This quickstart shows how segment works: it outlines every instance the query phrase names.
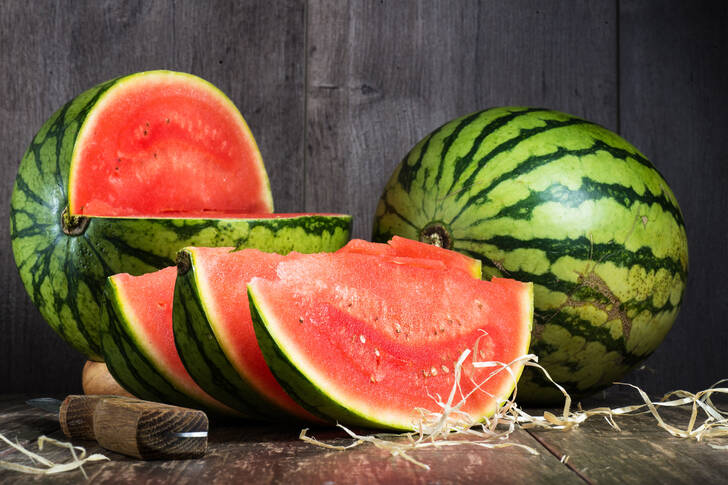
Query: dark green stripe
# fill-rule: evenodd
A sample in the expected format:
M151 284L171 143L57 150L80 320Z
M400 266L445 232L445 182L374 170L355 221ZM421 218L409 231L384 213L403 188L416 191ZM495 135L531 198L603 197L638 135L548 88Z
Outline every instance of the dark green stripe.
M392 205L386 200L387 192L380 201L384 204L387 213L395 216L416 230L419 235L421 228L408 219L402 214Z
M603 243L595 243L583 236L575 239L550 239L544 238L520 239L510 236L501 235L483 239L473 239L461 238L455 241L454 250L462 251L461 242L491 245L505 251L509 251L517 249L533 249L543 251L550 264L552 264L565 255L586 261L602 262L610 262L619 267L630 268L637 265L649 272L664 269L671 273L671 275L678 274L684 281L687 277L687 272L680 262L667 257L656 258L649 247L642 247L635 251L630 251L621 244L615 242ZM486 255L480 254L480 258Z
M618 184L609 184L597 182L585 176L579 189L573 190L559 183L554 183L544 190L539 192L532 192L525 198L510 206L505 207L493 216L476 220L471 224L474 226L486 221L505 217L518 220L530 220L535 208L546 202L555 202L565 207L576 208L586 201L607 199L612 200L626 208L630 209L636 202L651 206L656 203L664 212L670 213L680 227L685 227L681 212L663 193L659 198L646 189L643 195L638 194L633 188Z
M453 181L448 191L449 194L452 189L453 185L472 162L474 157L487 137L499 129L529 113L543 111L547 111L542 108L529 108L515 111L495 119L483 127L478 135L474 140L469 152L463 158L458 158L455 162L453 173ZM487 110L467 117L459 124L454 132L444 140L443 149L440 156L437 175L435 179L435 186L438 186L438 195L439 193L439 184L442 175L447 154L462 129L483 114L487 113Z
M107 305L102 330L103 350L107 366L114 377L123 387L136 396L143 399L196 408L200 407L199 403L179 392L158 371L153 363L141 352L126 328L129 323L122 323L123 311L119 308L115 293L109 286L107 292Z
M435 178L434 185L437 187L441 179L444 167L444 162L450 149L464 128L470 125L480 118L483 113L482 111L471 114L461 119L457 124L454 130L444 138L437 171ZM474 141L469 153L464 157L472 159L472 155L476 152L483 140L490 132L488 128L492 123L483 128L478 136ZM456 160L456 169L461 161ZM425 181L428 178L424 177ZM423 151L424 154L424 146ZM424 189L424 181L423 186Z
M442 130L448 124L444 124L427 136L422 146L418 159L411 166L408 162L407 157L400 163L400 169L397 180L404 187L407 192L409 192L422 164L423 158L429 148L429 145L434 136Z
M502 153L510 151L518 145L532 137L553 130L580 124L589 125L594 124L574 117L566 120L544 120L544 126L520 130L518 135L501 143L496 146L488 153L476 162L476 167L466 180L461 184L461 188L455 196L455 200L458 202L465 192L465 190L474 184L476 178L489 161ZM451 193L456 183L458 183L463 171L473 163L470 160L467 165L463 164L460 171L454 173L452 182L447 192L447 196Z
M273 403L261 396L235 369L225 355L215 336L200 300L198 289L195 284L194 268L183 275L178 275L176 282L173 310L174 334L175 341L181 360L194 380L211 396L236 410L253 417L260 417L268 419L286 419L286 413Z
M461 207L459 212L450 220L449 225L456 221L469 207L485 202L489 193L502 182L506 180L513 180L534 170L567 156L582 157L595 154L600 151L606 152L616 158L623 158L633 155L624 150L611 146L600 140L596 140L590 147L578 149L568 149L564 147L559 147L553 152L541 155L535 155L527 158L512 170L504 173L497 177L488 185L469 198ZM456 195L456 200L465 193L465 189ZM654 170L651 164L645 160L649 167ZM466 182L464 189L469 186Z

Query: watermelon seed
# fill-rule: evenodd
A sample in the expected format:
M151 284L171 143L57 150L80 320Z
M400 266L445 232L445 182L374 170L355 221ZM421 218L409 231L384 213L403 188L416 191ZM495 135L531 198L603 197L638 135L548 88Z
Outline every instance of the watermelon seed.
M165 121L167 123L165 124L169 124L170 123L170 119L168 118L167 117Z
M433 376L436 376L438 373L437 369L433 366L430 370L430 374Z
M429 374L427 370L425 369L424 368L422 372L424 377L429 377Z
M373 383L377 382L376 381L375 377L373 376L375 375L371 375L370 377L370 381Z
M441 369L442 369L444 373L449 373L449 368L447 366L443 365L442 364Z
M299 323L303 323L304 320L302 316L301 318L300 315L298 319Z
M396 333L401 333L401 327L397 322L395 325L395 329Z
M360 339L361 343L366 343L366 339L364 335L360 335Z
M378 349L375 348L374 352L376 357L379 358L380 356L380 351L379 353Z

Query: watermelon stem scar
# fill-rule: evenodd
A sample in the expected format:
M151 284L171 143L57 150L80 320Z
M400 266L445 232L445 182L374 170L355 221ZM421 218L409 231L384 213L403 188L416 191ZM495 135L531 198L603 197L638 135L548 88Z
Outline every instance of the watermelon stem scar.
M178 252L176 260L177 272L180 277L188 273L192 265L191 260L189 254L185 251Z
M78 236L83 235L88 227L90 220L89 218L82 216L78 216L70 215L66 205L61 215L61 223L63 232L67 235L72 236Z
M423 228L420 233L420 241L439 247L451 250L453 241L450 232L445 224L439 221L435 221L430 223Z

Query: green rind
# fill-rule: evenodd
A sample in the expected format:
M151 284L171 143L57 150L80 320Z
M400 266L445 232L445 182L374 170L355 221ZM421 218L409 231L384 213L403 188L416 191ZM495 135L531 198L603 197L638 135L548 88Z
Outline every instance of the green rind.
M535 283L536 307L532 347L551 374L577 398L605 387L649 355L667 333L680 307L687 278L688 261L685 225L678 203L662 176L638 150L617 135L599 126L562 113L536 108L497 108L476 113L445 124L417 144L399 165L387 184L375 215L373 240L383 242L396 235L422 241L421 230L437 221L449 230L454 249L483 261L483 275L509 277ZM529 368L519 382L519 398L532 404L551 404L562 395L545 391L548 384ZM580 210L590 211L589 223L577 221ZM628 323L613 316L621 311Z
M101 339L107 367L114 378L125 389L137 397L147 400L161 402L193 408L206 408L200 402L177 390L173 384L163 375L150 357L143 351L119 301L119 296L116 286L109 280L105 288L106 304L102 312L102 325Z
M269 331L266 318L258 303L253 289L248 285L248 292L251 315L257 339L266 362L274 375L286 392L303 407L316 416L330 422L344 422L348 424L368 427L397 429L356 412L344 406L332 398L324 391L311 382L292 361Z
M154 401L209 411L221 415L234 415L233 410L207 399L199 399L178 387L165 371L162 365L144 350L145 344L140 342L140 338L129 319L120 298L118 288L109 277L104 291L105 303L101 316L101 343L106 365L114 378L123 388L139 398Z
M98 218L89 219L89 226L83 234L71 237L63 232L61 217L68 204L68 189L70 166L79 130L101 97L117 84L140 74L134 74L105 82L82 93L53 114L34 137L20 164L14 186L10 208L10 229L13 254L25 289L48 323L63 339L91 359L102 360L98 325L105 277L122 272L141 274L173 264L176 251L188 245L221 245L265 248L267 227L276 232L270 222L219 220L153 220ZM288 241L278 240L278 250L295 249L299 234L291 230ZM171 73L177 75L193 77L183 73ZM210 86L205 80L193 78Z
M10 210L10 227L13 252L24 286L33 301L54 330L74 347L92 358L100 359L98 340L75 322L84 321L80 305L75 302L91 299L98 305L104 281L96 281L91 291L81 263L68 256L79 246L85 249L86 243L64 235L60 221L67 202L67 191L70 162L79 128L101 95L120 80L114 79L82 93L53 114L33 139L20 164L13 191ZM68 286L76 283L76 291Z
M192 377L207 393L229 406L249 415L269 419L285 419L289 412L259 393L235 368L218 342L200 294L194 251L181 250L181 254L190 262L189 269L178 273L175 289L173 316L175 341L183 363ZM237 248L252 247L263 248L267 251L286 254L292 251L303 253L332 252L340 248L349 240L351 221L350 216L303 216L292 220L275 219L280 222L271 237L265 238L258 233L264 225L257 224L250 232L254 236L238 241Z
M122 272L138 275L166 267L174 264L177 251L186 246L230 246L241 248L253 247L272 252L287 253L291 251L306 252L332 251L344 244L350 235L351 216L330 216L306 215L286 218L236 219L140 219L92 218L84 235L69 238L62 233L55 236L55 244L48 244L48 236L44 231L59 230L53 223L19 228L13 224L13 247L17 265L26 288L43 315L55 330L78 350L95 359L101 360L98 332L98 317L102 300L103 281L107 276Z
M227 358L216 338L208 320L197 289L195 271L192 269L184 274L179 274L175 286L173 313L175 343L184 366L195 381L209 394L221 402L251 417L270 419L280 418L285 412L258 394L255 388L240 376Z

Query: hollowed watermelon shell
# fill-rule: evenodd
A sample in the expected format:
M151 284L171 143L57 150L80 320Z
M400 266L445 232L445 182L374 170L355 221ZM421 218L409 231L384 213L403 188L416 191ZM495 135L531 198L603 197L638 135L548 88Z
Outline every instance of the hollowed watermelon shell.
M302 256L298 255L280 256L250 249L232 252L227 248L185 248L180 254L180 269L175 288L174 321L174 335L181 358L193 378L210 394L226 404L247 414L272 419L279 419L286 414L299 419L314 420L313 416L294 401L276 380L266 364L258 345L248 307L247 283L255 277L276 278L278 264ZM416 242L399 244L393 240L390 245L354 240L338 251L342 254L352 253L369 255L398 264L434 267L442 271L461 269L479 277L479 262L453 252L424 245Z
M175 348L172 324L172 303L177 272L176 267L170 267L159 271L135 277L128 274L117 274L108 278L106 288L106 306L102 321L102 344L106 365L118 383L128 391L139 398L227 414L237 414L233 410L211 397L198 386L186 371Z
M417 408L440 411L432 396L447 396L454 385L453 372L456 362L463 351L477 347L474 360L509 363L527 352L533 313L532 285L505 279L495 279L491 282L476 280L459 271L443 271L355 253L333 253L288 259L278 265L275 279L254 278L248 286L251 312L257 337L266 361L281 384L301 405L317 416L344 424L399 429L415 429L418 423ZM515 383L507 372L501 372L468 398L462 409L478 420L493 413L498 403L510 395ZM493 369L475 369L468 360L460 384L465 395ZM522 363L511 366L515 376L521 375Z
M98 328L105 278L116 273L140 274L172 265L177 251L188 245L257 247L280 252L292 251L311 252L336 250L348 240L350 216L266 216L273 208L268 182L258 149L247 125L230 100L209 83L192 75L166 71L154 71L117 78L99 85L77 96L53 115L34 138L20 165L11 199L10 224L13 252L24 286L45 319L57 333L78 350L95 360L102 360Z

